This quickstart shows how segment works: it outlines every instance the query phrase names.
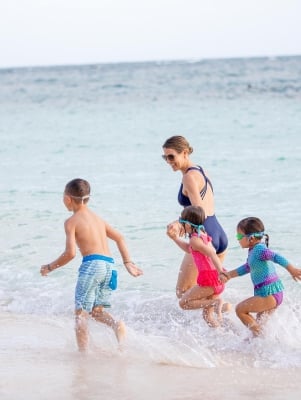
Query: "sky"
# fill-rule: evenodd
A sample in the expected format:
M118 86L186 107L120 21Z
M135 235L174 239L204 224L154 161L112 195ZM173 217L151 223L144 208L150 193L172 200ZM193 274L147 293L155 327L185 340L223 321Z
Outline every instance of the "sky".
M60 65L139 61L192 60L215 58L294 55L301 55L301 0L135 0L0 0L0 68L26 66Z

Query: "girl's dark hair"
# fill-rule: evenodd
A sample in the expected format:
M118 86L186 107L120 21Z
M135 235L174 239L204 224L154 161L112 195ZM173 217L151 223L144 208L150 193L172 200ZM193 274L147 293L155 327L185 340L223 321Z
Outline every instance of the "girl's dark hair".
M187 140L182 136L173 136L168 139L165 142L162 147L165 148L173 149L174 150L178 153L180 153L187 149L189 155L190 154L193 152L193 148L192 148Z
M65 194L71 196L77 204L78 203L82 203L86 204L88 202L90 194L90 184L86 180L78 178L76 178L67 183L65 187Z
M255 217L248 217L243 219L238 223L237 228L241 230L246 235L254 233L259 233L264 232L265 228L263 223L259 218ZM266 245L268 246L269 242L269 238L268 234L264 233L263 233L261 237L260 236L256 236L257 238L261 238L264 236L266 237L265 240Z
M203 224L205 220L205 213L202 207L198 206L187 206L182 210L181 215L181 219L191 222L193 224L198 226ZM192 226L192 231L197 232L197 228Z

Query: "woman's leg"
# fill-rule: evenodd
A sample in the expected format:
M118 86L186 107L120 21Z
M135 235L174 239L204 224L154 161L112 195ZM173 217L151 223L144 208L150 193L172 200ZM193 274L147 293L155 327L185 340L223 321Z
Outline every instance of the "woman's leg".
M264 297L255 296L247 299L240 303L236 307L236 313L239 318L243 323L245 325L251 330L254 336L257 336L261 334L261 327L260 320L262 317L263 313L270 313L277 306L275 298L271 294L270 296ZM254 313L258 314L259 318L255 319L250 313Z
M216 255L219 257L219 258L221 262L222 263L223 263L227 252L226 250L223 252Z
M197 279L197 269L195 265L192 257L191 254L185 253L185 255L182 261L179 272L178 277L176 288L176 294L179 299L180 299L185 292L192 287L196 285Z

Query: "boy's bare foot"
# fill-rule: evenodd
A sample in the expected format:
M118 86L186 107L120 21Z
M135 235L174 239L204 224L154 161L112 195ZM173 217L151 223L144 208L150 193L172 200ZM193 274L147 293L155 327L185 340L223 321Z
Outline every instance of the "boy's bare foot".
M126 328L124 322L122 321L118 321L115 326L114 330L118 343L120 343L124 340L126 332Z

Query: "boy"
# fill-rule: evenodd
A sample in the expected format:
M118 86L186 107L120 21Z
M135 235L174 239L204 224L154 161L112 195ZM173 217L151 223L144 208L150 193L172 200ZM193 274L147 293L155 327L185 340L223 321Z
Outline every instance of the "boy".
M75 293L76 336L79 351L86 351L88 347L88 318L89 314L97 321L104 323L112 328L119 343L125 337L125 324L121 321L117 321L103 308L111 306L107 299L111 292L110 283L112 276L112 266L114 262L110 255L108 243L108 238L116 242L117 246L127 270L132 276L137 277L143 273L130 259L129 253L123 236L88 208L87 204L90 196L90 186L88 182L82 179L75 179L66 184L63 201L67 209L73 212L72 216L65 221L66 245L65 250L57 259L46 265L41 266L40 273L45 276L52 271L66 264L74 258L77 245L83 257L79 272Z

